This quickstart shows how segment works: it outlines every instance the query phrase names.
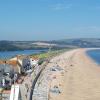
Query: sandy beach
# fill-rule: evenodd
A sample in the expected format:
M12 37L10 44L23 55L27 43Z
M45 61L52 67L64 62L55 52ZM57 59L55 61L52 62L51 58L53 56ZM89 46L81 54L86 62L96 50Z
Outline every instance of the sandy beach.
M49 93L48 94L49 100L100 100L100 67L95 63L87 56L85 52L88 49L77 49L75 50L71 50L73 51L66 52L52 59L51 61L48 65L49 68L56 65L63 69L62 71L55 71L51 72L49 76L50 76L51 80L48 85L49 89ZM52 89L53 88L59 89L59 93L55 93L51 91Z

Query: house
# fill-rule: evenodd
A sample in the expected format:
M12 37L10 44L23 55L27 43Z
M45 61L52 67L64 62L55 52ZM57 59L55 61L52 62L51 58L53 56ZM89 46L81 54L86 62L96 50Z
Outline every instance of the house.
M4 61L2 60L0 60L0 64L4 64Z
M39 59L35 57L25 56L18 56L17 59L19 66L20 64L21 69L21 73L25 73L32 72L33 68L38 64Z
M17 73L21 74L21 68L18 64L18 63L17 59L12 59L8 61L7 60L7 64L12 65L13 68L16 73L17 71Z
M38 57L30 57L30 62L31 66L35 66L38 65L39 59Z
M24 72L28 72L26 71L32 70L32 68L30 58L26 57L28 58L24 58L22 61L22 71Z
M18 75L17 74L19 73L15 72L14 71L14 70L12 66L13 65L5 64L0 64L0 87L8 89L10 89L11 85L15 82L13 81L16 81L18 77L17 78Z

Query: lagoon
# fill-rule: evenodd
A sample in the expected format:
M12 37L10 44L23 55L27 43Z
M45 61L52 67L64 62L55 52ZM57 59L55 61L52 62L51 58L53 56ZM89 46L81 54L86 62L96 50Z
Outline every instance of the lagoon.
M18 51L8 51L0 52L0 59L8 59L13 57L17 55L28 55L40 53L45 52L48 50L46 49L42 50L44 49L40 50L42 49L38 50L26 50L20 51L22 50Z

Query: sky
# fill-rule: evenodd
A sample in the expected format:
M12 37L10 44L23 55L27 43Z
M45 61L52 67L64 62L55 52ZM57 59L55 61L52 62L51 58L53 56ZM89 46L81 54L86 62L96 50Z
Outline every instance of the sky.
M0 0L0 40L54 40L72 38L100 38L100 0Z

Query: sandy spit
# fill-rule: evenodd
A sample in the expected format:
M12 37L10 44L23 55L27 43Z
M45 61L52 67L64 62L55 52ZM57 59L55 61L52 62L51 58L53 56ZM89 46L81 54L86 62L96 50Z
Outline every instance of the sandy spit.
M73 51L66 52L52 59L50 64L48 64L48 67L51 67L55 65L55 64L61 66L59 67L63 69L63 71L59 71L51 72L51 75L52 79L49 84L49 95L48 93L49 100L100 100L100 67L95 63L94 62L91 58L87 56L85 52L86 52L87 49L77 49L75 50L71 50ZM56 85L60 91L60 93L54 93L51 91L50 90L55 87Z

